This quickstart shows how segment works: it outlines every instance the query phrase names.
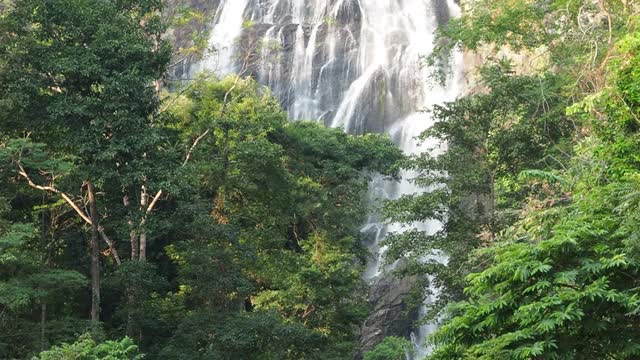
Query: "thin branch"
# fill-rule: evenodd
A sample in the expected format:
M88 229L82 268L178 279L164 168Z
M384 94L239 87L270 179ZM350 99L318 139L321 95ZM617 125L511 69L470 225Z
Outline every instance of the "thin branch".
M604 0L600 0L599 3L600 6L602 11L604 12L607 17L608 27L608 45L612 44L613 33L612 28L612 20L611 13L606 9L606 5Z
M186 166L188 163L192 155L192 153L195 149L200 141L209 133L211 129L209 128L202 134L197 138L196 139L190 148L182 165L182 167Z

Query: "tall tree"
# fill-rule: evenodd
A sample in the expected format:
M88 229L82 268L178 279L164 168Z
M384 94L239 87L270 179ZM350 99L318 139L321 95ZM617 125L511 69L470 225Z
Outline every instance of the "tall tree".
M122 199L139 197L141 188L155 186L154 179L160 133L153 123L158 104L155 82L161 78L169 58L168 46L158 40L164 29L160 20L161 2L152 0L130 1L20 0L0 18L0 130L9 137L4 143L5 148L11 151L15 174L31 187L60 197L77 213L79 221L92 228L92 318L97 321L99 310L99 255L98 234L108 245L107 253L119 264L121 260L117 251L117 233L108 235L108 223L115 227L124 222ZM66 167L51 168L47 162L33 160L37 147L40 157L64 160ZM135 218L131 231L138 231L149 206L128 215ZM90 200L90 211L86 210L84 202L85 190Z

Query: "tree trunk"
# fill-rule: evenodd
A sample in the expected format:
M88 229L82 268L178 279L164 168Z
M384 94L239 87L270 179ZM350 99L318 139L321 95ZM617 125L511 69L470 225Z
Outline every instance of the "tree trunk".
M40 327L40 345L41 351L42 351L46 350L47 346L46 345L46 320L47 304L42 302L41 306Z
M138 231L139 235L133 229L130 236L131 238L131 245L132 249L131 256L131 261L146 261L146 230L144 229L146 221L146 212L149 200L149 196L144 185L142 186L140 196L140 210L143 214ZM139 340L143 336L135 324L134 310L138 304L139 298L135 287L128 287L126 291L127 295L127 304L128 308L127 323L127 335L133 339L138 331Z
M41 244L40 244L43 257L41 260L44 268L47 269L49 268L49 256L48 251L47 242L49 231L49 226L48 222L49 218L47 215L49 214L49 210L43 209L41 219ZM47 299L41 299L40 328L40 345L41 351L47 350L46 337L46 325ZM45 205L47 200L47 194L43 192L43 197L42 204Z
M492 172L490 175L490 204L489 215L491 234L491 242L495 241L498 229L496 222L496 201L495 178L495 174Z
M131 253L131 260L134 261L138 259L139 253L138 255L139 250L139 246L137 234L136 233L134 229L130 233ZM132 222L129 223L132 224Z
M127 298L127 304L128 308L127 313L127 320L126 333L130 338L134 338L135 334L133 309L136 304L136 299L134 291L131 287L126 288Z
M146 261L146 256L147 238L146 233L143 229L140 234L140 251L139 260L142 261Z
M87 182L88 195L91 221L91 285L92 293L91 314L91 318L93 330L96 329L99 321L100 309L100 253L99 242L98 219L98 215L95 196L95 190L93 186L90 182Z
M146 225L146 211L148 206L148 202L149 196L147 192L145 187L143 185L141 192L141 197L140 204L141 210L143 214L143 219L141 223L139 242L140 249L139 253L139 257L140 261L145 261L146 259L147 236L146 231L144 228Z

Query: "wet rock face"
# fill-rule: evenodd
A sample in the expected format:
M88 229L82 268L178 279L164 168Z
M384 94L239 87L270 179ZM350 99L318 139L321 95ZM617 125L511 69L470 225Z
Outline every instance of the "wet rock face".
M267 84L280 99L283 106L294 119L323 120L327 126L335 115L335 108L347 87L357 77L357 51L362 15L358 0L331 0L322 7L314 7L308 2L284 0L277 1L251 0L243 16L251 21L251 26L242 31L240 51L253 51L249 57L255 61L248 72L262 83ZM257 39L261 43L257 46L248 45L251 39ZM235 67L242 67L242 63L237 63Z
M437 20L439 27L445 24L449 21L450 17L449 8L446 0L432 0L433 8L435 12L436 18L436 22ZM459 4L458 0L455 2Z
M369 301L374 307L373 311L362 327L361 334L361 348L363 353L374 348L379 343L387 336L396 336L408 338L415 329L413 324L418 314L417 309L410 309L407 300L415 280L411 278L399 279L388 276L379 279L373 284L370 290Z

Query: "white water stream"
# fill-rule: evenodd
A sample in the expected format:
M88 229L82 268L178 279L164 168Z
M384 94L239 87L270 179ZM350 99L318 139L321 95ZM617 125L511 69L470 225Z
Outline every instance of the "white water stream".
M239 52L252 47L238 42L255 39L259 60L247 67L249 72L270 88L281 100L293 121L302 119L322 121L328 126L339 127L350 133L387 132L406 154L417 154L439 146L431 140L420 145L415 138L432 124L429 114L418 111L455 98L462 92L462 54L454 54L454 73L443 87L430 87L421 59L432 52L434 34L438 24L459 13L459 7L451 0L222 0L214 20L210 45L219 50L216 54L194 66L194 71L211 70L221 75L239 70ZM370 246L376 257L368 267L364 278L371 282L389 270L381 266L385 249L378 246L388 233L407 231L406 227L379 221L377 214L372 214L362 231L375 234ZM427 191L419 188L409 181L413 174L406 173L400 183L377 178L370 184L370 196L377 201ZM430 352L424 344L424 338L435 330L435 324L421 326L412 336L418 354L415 358L420 359ZM432 221L412 225L420 230L432 233L440 229L441 224Z

